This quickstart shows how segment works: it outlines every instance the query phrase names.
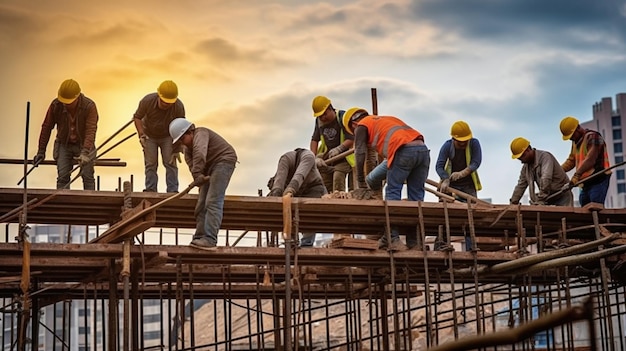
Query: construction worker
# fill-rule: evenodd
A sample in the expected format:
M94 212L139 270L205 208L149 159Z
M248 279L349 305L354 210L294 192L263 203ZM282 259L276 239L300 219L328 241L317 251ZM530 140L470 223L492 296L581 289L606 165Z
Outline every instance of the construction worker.
M78 158L84 190L95 190L94 166L95 152L95 138L97 129L98 115L96 104L82 93L79 85L74 79L68 79L62 82L58 90L58 96L51 102L43 122L39 138L38 150L33 160L33 164L37 165L45 159L46 150L52 131L56 124L57 130L56 137L54 142L53 157L57 164L57 178L56 185L57 189L69 188L70 182L70 176L74 159Z
M567 172L575 168L575 172L570 181L570 186L580 186L579 201L580 205L583 206L591 202L600 204L604 204L609 185L611 171L603 171L610 167L606 144L603 137L599 132L588 129L582 128L576 118L569 116L562 119L560 123L560 128L563 140L572 140L571 152L565 162L561 165L564 171ZM586 179L593 174L598 174L587 180ZM585 180L582 184L577 184L582 180Z
M371 115L363 108L355 107L347 110L343 118L343 124L347 132L354 134L356 169L358 188L368 188L365 178L364 164L366 160L368 146L375 148L379 155L387 160L387 184L385 194L386 200L401 200L401 192L405 181L407 185L408 200L413 201L423 201L425 193L424 185L428 175L430 159L429 150L425 144L423 135L396 117ZM401 250L406 248L399 238L398 227L392 226L390 235L391 241L388 246L389 250ZM416 237L406 239L409 247L416 246ZM384 235L378 245L384 249L387 245Z
M473 196L477 198L477 191L481 190L482 188L477 172L482 160L482 153L479 141L473 137L470 127L465 121L456 121L451 128L451 134L452 138L446 141L440 149L436 165L436 171L440 178L440 191L444 193L448 192L449 188L456 189ZM461 201L465 201L464 198L456 197Z
M439 191L443 193L449 193L451 189L455 189L477 198L477 193L482 187L477 171L481 164L482 160L482 151L478 139L474 138L470 126L464 121L460 120L452 123L450 134L452 138L444 142L440 149L436 164L436 171L440 178ZM470 235L468 232L465 238L465 246L467 251L471 251L473 247ZM458 196L454 197L461 202L466 202L465 198Z
M573 196L571 190L566 188L569 183L569 178L555 157L549 152L535 149L531 146L529 141L522 137L517 137L511 141L510 147L513 159L519 159L523 164L517 184L510 199L510 204L518 204L527 187L529 191L530 203L534 205L542 205L573 206ZM537 192L535 189L535 183L538 187Z
M176 118L169 124L169 133L173 142L182 144L185 159L194 180L193 185L200 187L197 203L195 208L196 230L189 246L203 249L212 248L217 245L217 237L222 223L225 193L235 168L237 157L235 150L224 138L212 130L202 127L197 127L185 118Z
M322 177L315 164L315 155L309 150L298 148L287 152L280 157L276 173L268 182L268 187L270 190L268 196L284 196L290 194L294 197L320 198L328 192L323 183ZM315 232L303 232L300 242L300 248L312 247L315 241Z
M341 191L346 191L346 176L351 173L355 163L354 155L350 155L327 166L325 161L342 153L350 149L353 145L354 136L346 132L342 124L342 118L345 112L342 110L335 110L331 103L330 99L324 96L318 96L313 99L312 103L313 115L316 119L313 133L310 144L310 149L317 157L316 164L321 174L328 192Z
M179 184L177 162L180 162L180 149L173 147L172 139L168 132L168 127L175 118L186 116L183 103L178 97L178 87L172 80L165 80L158 86L157 92L148 94L141 100L133 117L134 124L143 150L145 171L145 192L157 192L158 177L157 172L159 148L161 152L161 159L166 171L166 192L177 192Z

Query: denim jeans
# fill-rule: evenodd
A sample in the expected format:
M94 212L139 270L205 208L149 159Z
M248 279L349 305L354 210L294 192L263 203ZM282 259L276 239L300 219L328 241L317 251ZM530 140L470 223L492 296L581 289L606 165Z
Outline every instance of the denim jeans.
M57 180L56 187L57 189L70 188L69 184L70 182L71 171L73 167L73 158L80 156L81 150L81 146L77 144L65 144L55 141L54 150L54 158L57 163ZM82 178L84 190L95 190L94 164L93 162L80 168L80 174Z
M387 177L388 168L387 163L387 159L384 159L381 163L376 166L366 177L366 182L372 190L378 190L382 188L382 183Z
M430 160L429 149L425 145L409 146L402 147L396 151L393 162L387 173L387 177L386 200L401 200L401 193L404 182L406 181L408 198L411 201L423 201L425 193L425 183L428 175Z
M398 149L395 154L393 162L388 170L387 175L386 200L401 200L401 193L403 185L406 179L408 199L411 201L423 201L425 193L425 183L428 175L430 160L429 149L424 145L418 145L416 146L405 146ZM392 242L399 238L399 232L397 226L392 226L391 231L391 238Z
M200 187L198 199L195 209L196 223L196 230L193 238L196 239L204 237L217 244L217 237L222 223L225 194L235 167L234 163L226 162L222 162L214 165L209 175L211 179Z
M591 202L597 203L604 204L609 185L610 179L610 175L609 175L604 177L604 178L601 182L593 184L584 184L583 188L581 188L579 196L579 200L580 206L584 206Z
M145 190L157 192L158 177L157 173L158 159L158 150L161 149L161 159L166 171L166 192L177 192L179 184L178 179L178 169L176 164L172 165L169 164L173 149L172 141L172 137L166 137L164 138L148 138L143 150L144 154L145 176Z

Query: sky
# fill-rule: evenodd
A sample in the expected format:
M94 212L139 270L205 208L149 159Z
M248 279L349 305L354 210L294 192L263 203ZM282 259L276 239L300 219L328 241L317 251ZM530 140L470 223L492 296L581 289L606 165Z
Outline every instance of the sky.
M483 186L479 197L506 204L519 177L520 161L511 159L509 142L518 135L528 138L534 147L552 152L561 162L568 156L570 143L562 141L558 126L561 119L571 114L582 122L592 119L592 104L626 91L626 0L541 0L403 0L263 1L259 0L99 1L1 0L0 5L0 90L3 96L0 158L24 159L26 135L29 159L35 155L40 128L46 111L63 79L78 80L84 94L96 102L99 118L96 144L103 142L130 120L141 98L156 89L163 80L176 81L189 121L217 132L234 145L240 159L226 194L256 196L274 173L280 155L297 147L308 148L314 125L310 101L317 95L327 95L338 110L358 106L372 111L371 89L376 88L379 114L396 116L422 133L431 152L429 179L439 180L434 168L440 147L450 136L450 127L457 119L466 121L481 144L484 158L479 171ZM133 137L104 156L128 163L126 167L96 167L102 190L117 190L118 179L134 181L134 191L142 191L144 183L143 157L138 139ZM28 176L28 188L55 188L56 167L40 166ZM23 165L0 165L0 187L16 187L23 174ZM180 191L193 181L185 164L179 166ZM135 131L131 124L101 151ZM159 166L159 191L165 191L164 168ZM52 157L53 138L47 147L46 160ZM71 185L73 189L82 189L80 180ZM27 132L26 118L28 101L30 120ZM425 201L437 201L429 193Z

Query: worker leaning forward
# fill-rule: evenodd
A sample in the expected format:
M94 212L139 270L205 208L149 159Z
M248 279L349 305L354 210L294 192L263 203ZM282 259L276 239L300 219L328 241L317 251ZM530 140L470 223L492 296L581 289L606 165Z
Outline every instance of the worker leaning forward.
M237 155L234 148L222 137L212 130L202 127L196 127L185 118L176 118L169 124L169 132L173 142L182 144L185 160L194 179L193 185L200 187L197 203L195 208L196 230L190 245L197 248L205 249L217 246L218 234L222 223L225 194L237 161Z
M324 186L322 178L315 164L315 155L309 150L299 148L287 152L280 157L275 175L268 181L268 187L270 190L268 196L284 196L290 194L295 197L320 198L327 193L326 187ZM304 248L313 246L315 239L315 232L303 232L300 242L300 247Z
M52 129L56 126L57 132L54 144L53 157L57 164L57 178L56 185L57 189L69 188L70 182L70 176L74 160L77 158L81 169L80 172L85 190L95 190L94 166L95 154L95 140L97 125L99 119L96 104L82 93L79 85L74 79L67 79L60 85L57 98L53 100L48 109L43 122L39 138L38 150L33 160L33 164L37 165L45 159L46 148L50 138Z
M374 147L380 156L386 159L388 168L385 195L386 200L401 200L401 194L404 183L406 182L409 201L423 201L425 193L425 182L428 175L430 160L430 151L425 144L423 135L396 117L370 115L365 109L354 107L346 112L343 119L344 126L348 132L354 135L357 182L359 188L368 188L365 178L364 164L367 157L367 150L368 146ZM391 250L402 250L407 248L400 239L397 226L392 226L390 235L392 243L387 243L384 235L378 245L382 248L387 247ZM418 243L414 232L412 236L407 236L407 243L409 247L414 247Z
M330 100L324 96L318 96L313 99L312 103L313 115L316 119L313 133L310 144L310 149L317 157L316 164L321 174L328 192L339 191L346 191L346 177L351 174L355 163L354 155L350 155L342 159L335 162L331 165L327 165L325 161L338 155L350 149L353 145L354 136L346 132L342 124L342 119L345 111L341 110L335 110Z
M157 92L148 94L140 101L137 109L133 116L133 120L137 131L144 155L145 177L145 192L157 192L158 178L157 171L159 148L161 152L161 158L166 171L165 178L167 192L177 192L179 187L177 161L180 162L180 149L173 147L172 139L168 132L168 128L173 119L186 116L183 103L178 97L178 87L172 80L166 80L159 85Z
M578 120L573 117L569 116L562 119L560 123L560 128L563 140L572 140L571 152L565 162L561 165L564 171L567 172L575 168L575 172L570 181L571 186L580 186L579 202L582 207L590 202L604 204L609 185L610 177L612 172L610 170L604 171L610 167L606 144L603 137L599 132L581 127ZM578 184L580 180L584 180L590 176L597 173L598 174L585 181L582 184Z
M510 147L513 159L519 159L523 164L517 184L510 199L510 204L518 204L526 189L529 188L530 203L534 205L542 205L573 206L573 196L571 190L567 188L569 182L569 178L555 157L549 152L533 148L528 140L522 137L517 137L511 141Z

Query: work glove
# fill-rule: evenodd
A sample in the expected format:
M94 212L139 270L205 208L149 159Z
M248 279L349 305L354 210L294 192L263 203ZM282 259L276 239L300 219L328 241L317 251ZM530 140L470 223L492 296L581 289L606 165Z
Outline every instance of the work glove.
M278 197L282 196L283 192L283 189L279 188L274 188L269 192L267 196L270 197Z
M172 154L168 163L169 163L170 166L176 166L177 162L180 163L181 161L180 153L176 152L174 153L172 153Z
M448 193L449 183L450 185L450 179L448 178L441 180L439 186L439 191L443 193Z
M357 185L357 188L362 189L367 189L369 188L367 182L363 181L359 181Z
M45 153L40 153L42 152L38 153L34 156L33 161L34 166L38 166L45 158Z
M284 191L282 195L285 196L289 195L294 196L295 196L296 190L293 188L289 186L284 190Z
M336 147L328 151L327 158L332 158L348 150L348 149L345 145L341 144Z
M89 151L82 151L79 157L78 158L79 166L82 167L92 162L92 158L88 155L90 154Z
M146 148L146 144L148 139L148 136L144 134L145 135L143 135L139 137L140 143L143 149L144 149Z
M334 172L334 167L330 166L328 166L324 160L320 157L316 157L315 162L316 168L322 173L330 173Z
M541 200L540 200L533 202L533 205L546 205L546 202Z
M461 171L451 173L450 178L449 176L450 181L454 182L469 175L471 172L472 171L468 168L466 168Z
M199 187L203 185L208 182L209 178L203 175L198 175L200 176L195 177L193 184L195 186Z
M364 188L359 187L359 188L352 190L351 193L353 199L361 200L365 200L372 199L373 195L374 192L370 189L366 187Z
M575 173L570 180L569 184L573 187L580 181L580 175L576 173Z

